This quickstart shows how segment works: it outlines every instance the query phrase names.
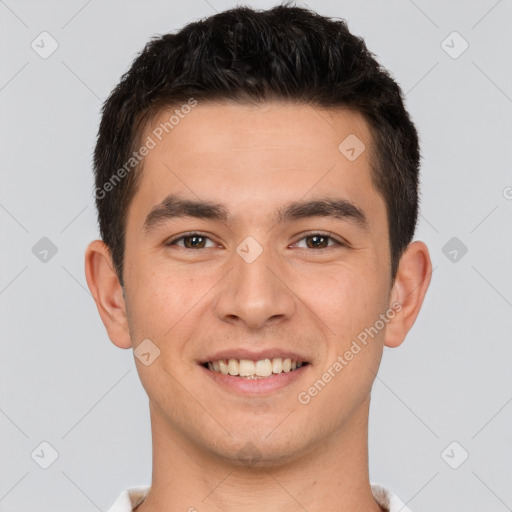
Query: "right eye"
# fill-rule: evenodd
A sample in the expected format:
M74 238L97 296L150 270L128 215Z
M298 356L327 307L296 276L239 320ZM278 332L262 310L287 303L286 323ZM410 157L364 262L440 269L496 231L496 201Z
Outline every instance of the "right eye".
M209 248L204 246L206 240L212 240L206 236L201 233L195 232L191 232L179 236L170 241L165 244L167 246L177 245L184 248L189 249L200 249ZM178 245L177 242L183 241L184 245Z

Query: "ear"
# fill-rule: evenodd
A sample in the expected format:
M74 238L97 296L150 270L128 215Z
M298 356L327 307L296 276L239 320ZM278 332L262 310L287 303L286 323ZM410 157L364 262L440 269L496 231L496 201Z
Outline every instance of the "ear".
M431 280L432 266L427 246L422 241L415 241L408 246L401 257L395 280L391 292L391 302L390 307L395 310L395 316L387 323L384 345L390 347L397 347L403 342L408 332L416 320Z
M124 296L123 291L113 265L109 249L102 240L95 240L88 245L85 254L85 271L87 283L96 304L99 313L111 341L120 348L132 348L132 342L130 337Z

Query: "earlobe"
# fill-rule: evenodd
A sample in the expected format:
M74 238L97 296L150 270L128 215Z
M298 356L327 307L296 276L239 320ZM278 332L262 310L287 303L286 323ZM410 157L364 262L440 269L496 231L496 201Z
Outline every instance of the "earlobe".
M109 249L102 240L95 240L88 245L85 254L85 271L87 283L96 304L99 313L111 341L120 348L133 348L129 332L124 295L112 262Z
M417 241L410 243L400 259L399 267L391 293L391 306L398 304L396 316L387 324L384 345L390 347L397 347L403 342L408 332L414 323L419 313L431 279L432 266L428 249L424 242Z

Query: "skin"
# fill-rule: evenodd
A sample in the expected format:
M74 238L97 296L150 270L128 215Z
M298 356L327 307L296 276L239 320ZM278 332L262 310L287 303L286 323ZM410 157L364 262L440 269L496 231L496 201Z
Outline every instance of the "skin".
M153 446L153 486L138 512L175 511L257 511L381 511L371 492L368 471L368 418L371 390L385 346L399 347L416 319L429 284L432 267L427 247L419 240L410 244L401 258L395 282L391 283L388 227L384 200L372 183L368 149L351 162L337 148L349 134L354 134L369 148L372 139L366 122L359 113L293 104L271 103L260 106L200 103L145 157L141 186L130 205L127 221L124 279L125 289L121 288L104 242L91 241L84 256L87 282L111 341L119 348L132 349L148 338L160 349L160 356L147 366L135 357L138 373L149 398ZM264 349L275 347L308 355L310 365L288 386L264 396L243 396L218 386L197 363L207 354L230 348ZM366 230L349 219L315 217L276 224L271 215L288 201L326 197L346 198L363 211L369 224ZM222 202L232 217L228 223L191 217L168 220L146 234L142 228L146 215L171 192L186 198ZM356 336L374 323L397 301L402 309L306 406L297 400L298 393L308 389L351 345ZM264 252L249 265L235 250L248 235L256 239ZM172 246L164 245L187 231L199 231L208 237L199 250L183 239ZM317 232L331 232L333 238L317 247L310 238ZM169 118L169 112L162 112L146 132ZM242 458L243 448L254 451L256 462Z

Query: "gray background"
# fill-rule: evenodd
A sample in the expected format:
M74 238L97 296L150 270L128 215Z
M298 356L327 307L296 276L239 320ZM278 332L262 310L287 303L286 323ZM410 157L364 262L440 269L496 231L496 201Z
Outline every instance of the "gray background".
M109 341L85 281L83 256L87 243L98 236L93 198L92 155L102 103L150 36L167 33L191 21L235 5L221 0L191 0L186 6L168 1L0 1L0 85L1 161L0 216L2 239L0 274L1 350L0 367L0 511L91 511L108 509L123 488L151 483L151 445L148 400L137 376L132 351L118 349ZM512 388L511 381L512 284L511 261L512 180L510 148L512 139L511 0L453 1L400 0L383 2L311 0L308 5L322 14L347 18L351 31L364 37L369 48L392 73L406 94L407 105L420 133L423 154L421 222L416 236L430 247L434 269L431 286L418 320L401 348L386 349L373 390L369 440L371 481L389 486L414 511L512 511ZM38 36L46 30L60 46L45 60L31 46L32 41L48 50L51 42ZM58 249L41 262L42 238L47 237ZM60 454L47 470L39 466L52 455L44 440ZM253 7L268 8L277 2L249 2ZM466 40L470 47L459 56Z

